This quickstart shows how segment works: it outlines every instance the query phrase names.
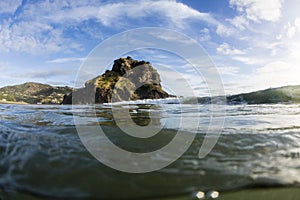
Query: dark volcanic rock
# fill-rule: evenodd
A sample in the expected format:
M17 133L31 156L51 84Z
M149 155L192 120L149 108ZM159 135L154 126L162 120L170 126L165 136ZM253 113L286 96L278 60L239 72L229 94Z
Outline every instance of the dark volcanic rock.
M73 104L85 104L102 103L124 101L142 99L153 99L166 98L171 96L162 89L160 76L155 68L153 68L149 62L135 60L130 57L122 58L115 60L113 65L112 70L107 70L104 74L86 82L84 88L79 89L75 91L71 94L64 97L62 104L71 104L73 99Z

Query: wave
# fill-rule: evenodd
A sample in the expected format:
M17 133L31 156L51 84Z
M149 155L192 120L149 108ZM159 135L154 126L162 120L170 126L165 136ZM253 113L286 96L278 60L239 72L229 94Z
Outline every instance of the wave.
M104 103L104 105L117 105L138 104L180 104L182 98L180 97L169 97L171 98L157 99L145 99L130 101L124 101L109 103Z

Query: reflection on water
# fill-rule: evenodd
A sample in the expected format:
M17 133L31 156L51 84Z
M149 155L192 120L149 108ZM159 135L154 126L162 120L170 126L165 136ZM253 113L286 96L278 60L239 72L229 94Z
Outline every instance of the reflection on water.
M150 121L151 121L155 124L155 125L160 126L160 121L158 117L154 118L151 120L150 116L150 110L153 105L139 105L138 108L134 109L129 109L130 114L131 118L137 125L141 126L145 126L149 125Z
M8 197L14 197L59 198L73 198L132 199L171 197L184 195L190 196L213 195L222 195L223 191L236 190L247 187L276 186L299 186L300 174L300 105L236 105L228 106L225 126L221 137L211 153L203 159L198 159L198 152L207 130L210 117L208 106L202 105L196 109L195 105L165 104L142 105L138 104L126 106L119 105L120 109L127 109L132 120L141 127L146 126L151 123L158 127L163 128L160 133L147 139L135 138L123 133L116 125L110 105L84 106L78 106L73 114L71 106L64 106L0 105L0 198ZM197 136L192 145L180 159L160 171L143 174L128 174L113 170L101 164L86 151L81 142L74 126L73 115L80 117L82 126L96 126L100 125L113 143L132 152L148 152L162 147L172 140L180 126L181 118L186 119L183 128L187 134L192 131L197 131ZM201 119L198 129L189 126L199 114ZM94 117L96 111L96 123Z

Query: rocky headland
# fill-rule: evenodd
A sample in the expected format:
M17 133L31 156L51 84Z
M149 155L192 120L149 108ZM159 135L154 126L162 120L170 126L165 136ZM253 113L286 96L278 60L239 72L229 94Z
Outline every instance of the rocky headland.
M148 62L135 60L128 56L127 58L122 58L115 60L111 70L107 70L105 73L90 80L85 83L85 87L75 90L70 94L65 96L61 104L85 104L104 103L124 101L143 99L157 99L170 97L173 96L164 91L161 85L161 81L160 76L156 69Z

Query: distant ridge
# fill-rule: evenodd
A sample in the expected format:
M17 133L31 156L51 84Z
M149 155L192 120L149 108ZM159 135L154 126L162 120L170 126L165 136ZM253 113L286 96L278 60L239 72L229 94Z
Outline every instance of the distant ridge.
M72 88L68 87L69 86L61 87L57 87L46 84L44 84L33 82L25 82L27 83L12 86L8 86L0 88L0 101L3 102L23 102L31 104L60 104L62 101L65 94L68 94L72 92Z
M296 85L298 86L286 86L275 88L271 88L263 90L255 91L256 92L243 93L234 95L226 96L227 104L265 104L286 103L300 103L300 85ZM198 103L203 104L209 104L211 101L211 97L199 97L198 99ZM189 103L188 99L185 103Z
M248 93L244 93L230 96L226 97L229 104L238 104L242 103L253 104L264 104L285 103L300 103L300 85L296 85L298 86L286 86L275 88L271 88L263 90Z

